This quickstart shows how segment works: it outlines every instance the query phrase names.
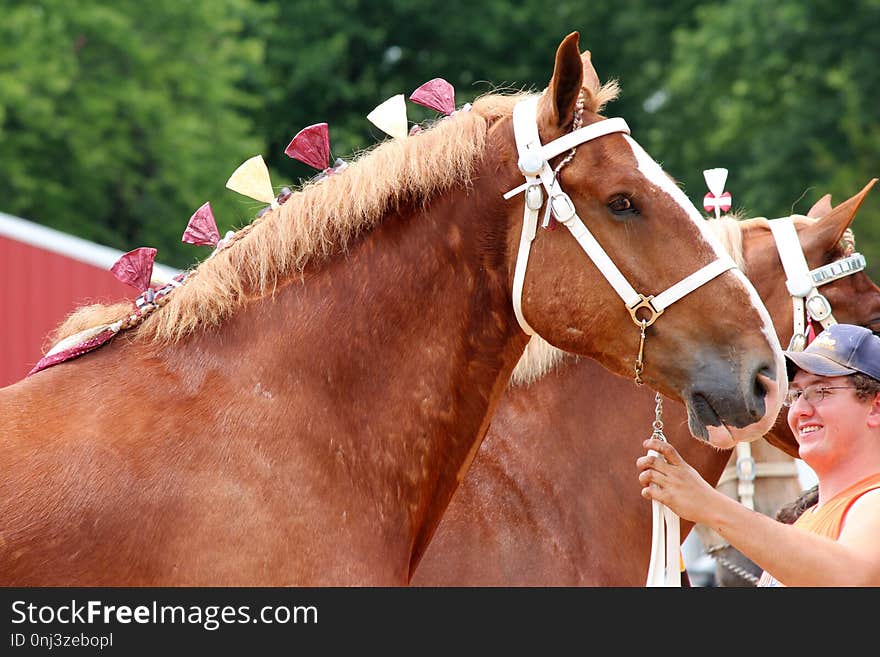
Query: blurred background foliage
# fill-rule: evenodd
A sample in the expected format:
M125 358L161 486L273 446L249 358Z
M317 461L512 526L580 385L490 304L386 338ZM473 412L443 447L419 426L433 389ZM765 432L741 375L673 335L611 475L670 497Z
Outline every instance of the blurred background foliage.
M155 245L161 262L185 268L206 255L205 249L182 244L179 238L192 212L209 199L222 232L250 222L258 204L224 188L228 176L240 163L259 152L268 161L274 186L297 186L317 172L283 155L287 143L302 127L322 121L329 123L332 156L348 159L386 137L365 118L376 105L398 92L407 96L427 79L443 77L455 86L457 106L496 89L542 89L550 78L556 46L567 33L579 30L581 47L590 50L601 80L618 79L623 94L605 113L626 118L639 142L676 178L699 208L705 191L702 169L726 166L735 209L745 216L777 217L806 210L828 192L836 205L857 192L880 171L880 0L777 0L771 4L762 0L608 0L511 3L503 0L429 2L422 0L91 0L0 0L0 210L124 250ZM880 277L880 191L874 191L853 222L858 249L866 255L873 278ZM432 112L408 101L410 122L433 118Z

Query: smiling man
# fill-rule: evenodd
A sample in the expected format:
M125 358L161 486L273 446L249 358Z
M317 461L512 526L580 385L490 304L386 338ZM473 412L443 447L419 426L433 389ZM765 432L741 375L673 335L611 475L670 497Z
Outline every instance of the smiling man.
M785 352L790 383L787 399L788 423L799 444L799 455L815 472L818 479L818 501L789 526L749 509L711 487L668 443L652 438L644 442L645 447L661 454L639 457L637 464L643 497L660 501L681 517L708 525L765 570L758 586L880 586L880 338L866 328L838 323L825 330L802 352Z

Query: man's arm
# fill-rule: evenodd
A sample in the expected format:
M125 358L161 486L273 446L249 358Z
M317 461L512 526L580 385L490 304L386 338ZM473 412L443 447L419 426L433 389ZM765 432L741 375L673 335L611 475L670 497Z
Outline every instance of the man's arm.
M850 510L840 537L835 541L780 522L747 508L711 487L668 443L650 438L644 445L660 453L663 457L645 456L638 459L639 479L643 486L642 496L662 502L679 516L711 527L735 547L782 583L789 586L880 586L880 490L870 492L859 498Z

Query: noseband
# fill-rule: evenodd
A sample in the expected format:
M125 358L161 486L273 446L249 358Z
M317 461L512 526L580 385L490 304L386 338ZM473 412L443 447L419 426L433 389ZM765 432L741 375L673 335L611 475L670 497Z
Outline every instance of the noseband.
M549 201L545 208L543 226L548 226L551 211L557 221L566 226L624 303L633 321L641 330L639 353L635 368L635 381L641 385L642 358L646 327L652 325L668 306L722 273L737 266L726 254L696 271L658 295L646 295L636 292L581 220L571 199L562 189L556 174L562 166L570 160L575 148L582 143L613 133L630 134L629 127L622 118L606 119L584 127L576 127L573 131L546 144L541 143L537 125L537 108L540 97L535 95L516 104L513 114L513 124L519 157L518 166L527 182L503 194L506 200L525 191L524 218L514 275L513 292L513 307L522 330L529 335L537 334L525 319L522 309L522 292L532 242L536 235L539 210L544 206L545 194ZM548 161L570 149L569 157L554 171ZM639 317L641 310L646 311L647 317Z

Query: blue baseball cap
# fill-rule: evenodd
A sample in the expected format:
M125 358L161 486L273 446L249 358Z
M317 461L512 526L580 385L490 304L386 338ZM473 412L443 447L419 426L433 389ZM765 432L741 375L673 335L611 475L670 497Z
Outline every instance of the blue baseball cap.
M872 331L864 327L847 324L834 324L823 331L810 343L804 351L784 351L789 381L798 369L821 376L844 376L859 372L880 381L880 337L875 336Z

